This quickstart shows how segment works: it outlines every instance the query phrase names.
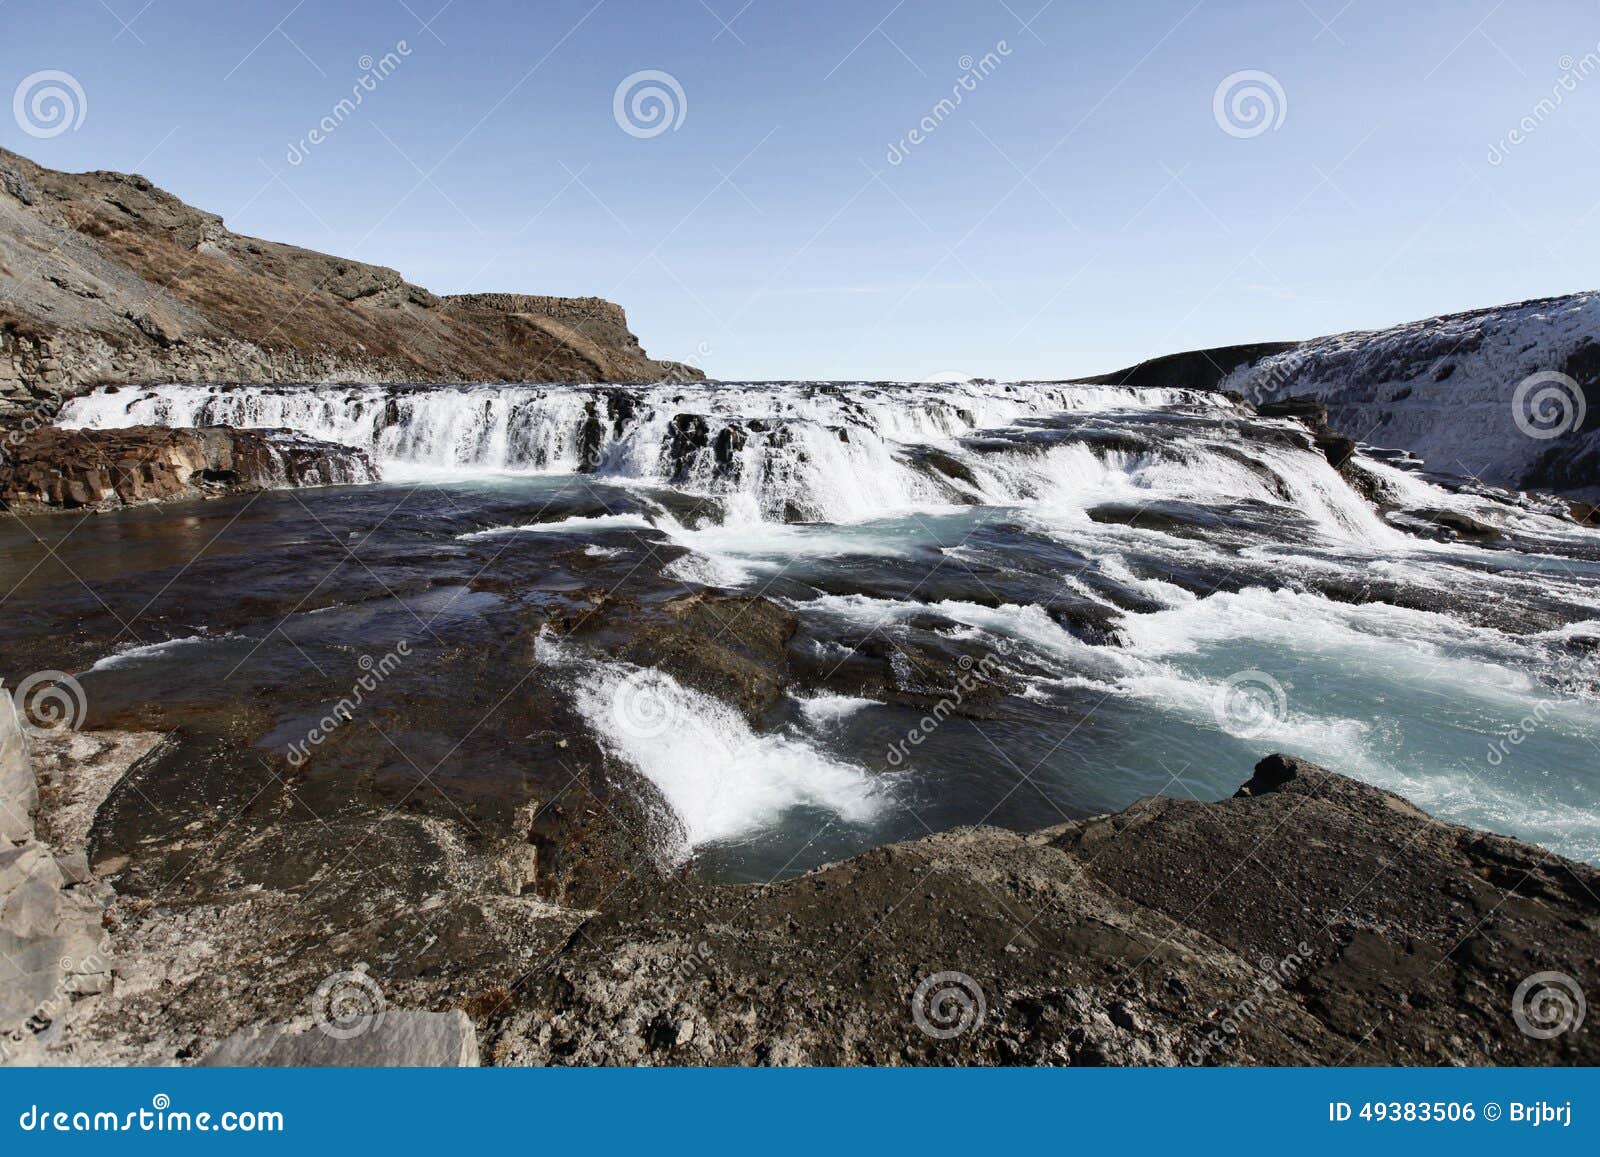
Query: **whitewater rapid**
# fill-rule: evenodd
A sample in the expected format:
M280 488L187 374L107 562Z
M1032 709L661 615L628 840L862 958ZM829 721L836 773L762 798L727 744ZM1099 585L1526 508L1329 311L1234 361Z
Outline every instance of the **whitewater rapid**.
M94 429L144 423L279 427L368 450L390 481L546 476L567 505L478 522L452 536L462 549L557 551L581 543L585 556L683 588L761 593L794 609L803 627L797 650L823 677L761 726L665 673L542 642L541 657L568 672L574 706L608 752L647 780L660 800L668 858L785 836L796 847L813 820L857 831L864 846L950 822L1052 823L1061 811L1019 809L1015 775L1083 810L1126 806L1129 791L1177 791L1197 775L1215 791L1262 753L1287 750L1396 791L1442 816L1536 840L1576 857L1600 861L1600 667L1600 533L1576 525L1553 503L1447 485L1374 450L1335 470L1297 421L1262 419L1219 394L1063 384L976 382L952 385L841 383L296 388L180 385L98 392L68 404L62 422ZM904 769L885 758L938 691L915 689L908 656L961 650L967 657L993 655L1002 700L945 720ZM875 645L890 646L891 695L839 683L837 672ZM1443 515L1484 529L1481 541L1425 532ZM672 726L641 726L629 704ZM996 764L975 779L974 758Z

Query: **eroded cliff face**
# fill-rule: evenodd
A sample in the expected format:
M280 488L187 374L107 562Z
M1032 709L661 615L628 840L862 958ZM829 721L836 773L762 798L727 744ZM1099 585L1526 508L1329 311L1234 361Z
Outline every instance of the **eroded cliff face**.
M101 384L200 381L253 382L629 381L702 377L694 368L650 359L630 332L622 308L603 299L497 294L437 296L386 268L235 234L214 214L193 208L137 175L108 172L62 174L0 148L0 421L53 413L60 400Z
M29 512L63 509L98 509L284 487L377 482L378 474L365 452L283 430L206 427L170 428L138 426L110 431L66 430L46 427L17 438L6 437L0 449L0 509Z

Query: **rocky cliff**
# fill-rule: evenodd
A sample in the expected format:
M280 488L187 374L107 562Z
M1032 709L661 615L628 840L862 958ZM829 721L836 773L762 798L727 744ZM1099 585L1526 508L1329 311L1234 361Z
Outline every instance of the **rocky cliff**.
M1170 355L1089 380L1109 383L1223 389L1260 403L1307 395L1327 404L1330 424L1339 434L1378 446L1405 449L1423 458L1431 469L1500 486L1549 491L1592 500L1600 494L1600 293L1583 293L1437 317L1381 330L1345 333L1301 342L1224 347Z
M287 382L595 381L701 377L699 370L649 358L629 331L622 308L604 300L503 294L434 295L390 269L236 234L215 214L193 208L139 176L112 172L62 173L0 148L0 421L52 414L60 400L101 384L184 381Z

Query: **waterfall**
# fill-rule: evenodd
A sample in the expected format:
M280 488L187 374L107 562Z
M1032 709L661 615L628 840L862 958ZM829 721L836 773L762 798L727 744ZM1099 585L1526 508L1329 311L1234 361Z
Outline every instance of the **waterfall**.
M1222 395L1194 391L1032 382L978 383L712 383L643 385L279 386L167 385L149 388L105 388L69 402L60 417L64 426L104 429L138 424L278 428L366 450L388 479L503 472L586 473L716 498L725 521L846 522L956 505L1044 503L1070 514L1106 500L1233 499L1280 505L1313 522L1327 538L1381 547L1397 536L1316 452L1293 421L1257 422L1272 437L1240 437L1240 410Z

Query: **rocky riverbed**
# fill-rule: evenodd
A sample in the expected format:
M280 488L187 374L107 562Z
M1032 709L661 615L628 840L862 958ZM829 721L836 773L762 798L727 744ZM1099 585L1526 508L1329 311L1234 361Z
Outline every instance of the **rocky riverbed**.
M416 817L332 830L317 869L297 879L266 854L288 836L304 851L305 832L276 808L242 821L257 852L234 855L231 886L208 870L174 890L152 886L148 865L207 855L184 839L129 857L81 848L83 808L110 785L75 786L58 768L126 767L151 751L153 736L77 736L33 753L48 781L30 810L17 732L7 732L5 814L30 818L7 829L0 922L8 961L34 962L25 982L8 984L3 1037L11 1063L588 1064L1595 1064L1594 1034L1529 1032L1534 1006L1519 984L1556 966L1590 975L1600 957L1600 872L1522 843L1434 821L1400 798L1289 757L1267 757L1232 800L1146 799L1119 813L1027 833L968 827L885 848L767 887L725 887L654 868L648 839L615 841L579 869L604 890L587 907L539 900L539 857L527 848L543 807L523 807L496 833ZM378 854L346 872L337 845L360 838ZM392 971L397 948L429 962ZM503 843L498 858L470 848Z
M387 481L242 493L0 523L0 669L33 731L27 777L10 756L6 951L31 962L3 1030L11 1055L45 1063L1264 1063L1567 1063L1595 1059L1578 1001L1595 980L1600 819L1595 771L1599 539L1561 501L1436 480L1402 455L1340 439L1314 403L1259 411L1215 394L1032 383L926 386L777 385L262 388L158 386L76 399L73 437L93 446L242 417L365 452Z

